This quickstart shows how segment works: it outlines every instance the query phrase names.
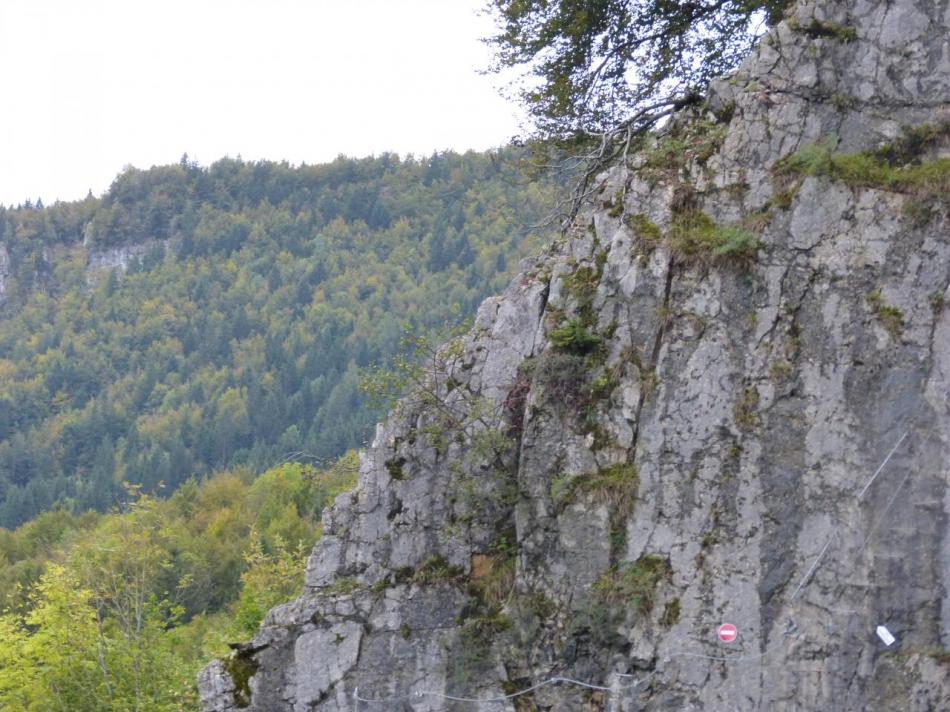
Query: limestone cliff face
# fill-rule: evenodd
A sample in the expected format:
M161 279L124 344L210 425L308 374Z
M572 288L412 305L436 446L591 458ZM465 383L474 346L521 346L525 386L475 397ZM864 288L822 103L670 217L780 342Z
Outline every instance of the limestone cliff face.
M255 640L203 671L199 684L207 710L550 710L933 710L950 708L950 306L950 220L946 190L950 101L950 1L855 0L798 5L789 20L770 33L736 75L713 86L707 114L681 117L630 163L604 174L600 195L565 238L524 268L503 296L484 302L470 334L446 349L425 393L406 399L379 430L362 460L359 487L325 514L325 533L310 558L304 595L270 612ZM561 682L503 702L452 701L444 695L483 699L508 695L559 675L606 689ZM738 626L736 642L719 643L715 628L725 621ZM874 173L863 157L876 149L892 163ZM884 624L898 641L887 647L874 632ZM902 126L919 127L902 140Z
M6 289L6 285L10 275L10 262L8 253L5 246L0 242L0 303L3 302Z
M107 276L109 272L117 269L121 272L125 272L133 261L145 258L150 254L163 254L167 244L173 247L173 242L151 239L146 239L138 242L118 247L104 248L96 248L85 241L82 248L86 262L86 278L90 285ZM9 252L5 244L0 241L0 306L6 301L8 285L13 274ZM43 256L45 261L49 262L63 257L67 248L59 247L47 252L44 247Z

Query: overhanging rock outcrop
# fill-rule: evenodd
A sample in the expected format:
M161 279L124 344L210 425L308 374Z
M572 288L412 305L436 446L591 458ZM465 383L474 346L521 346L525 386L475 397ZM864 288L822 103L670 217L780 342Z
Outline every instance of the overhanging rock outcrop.
M362 458L359 487L326 512L324 536L312 552L303 596L270 612L255 639L203 671L199 683L206 710L551 710L934 710L950 708L950 215L950 2L917 0L799 3L733 77L716 82L704 112L679 117L630 161L602 175L600 195L560 243L526 264L503 296L485 301L469 334L445 348L425 390L400 403ZM473 701L508 696L556 677L588 682L548 684L506 701ZM715 629L725 621L738 626L736 642L719 643ZM874 633L881 624L897 637L889 647Z

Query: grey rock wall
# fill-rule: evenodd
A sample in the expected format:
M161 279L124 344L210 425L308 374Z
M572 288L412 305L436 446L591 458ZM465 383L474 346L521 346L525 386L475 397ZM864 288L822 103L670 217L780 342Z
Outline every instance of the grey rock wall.
M657 171L646 154L603 175L600 195L563 240L529 262L503 295L483 303L472 332L446 351L429 384L435 398L409 397L380 427L362 459L359 488L340 497L324 517L325 532L310 558L303 596L270 612L256 638L201 673L200 689L207 710L549 710L937 710L950 708L950 402L950 220L947 196L852 185L817 175L782 182L774 162L806 145L831 141L841 152L867 151L898 137L901 127L950 121L950 3L921 0L799 4L791 21L771 31L737 74L714 85L709 105L720 116L679 117L681 127L704 121L719 137L711 154ZM665 239L685 201L720 225L753 226L763 245L752 262L673 250ZM504 702L452 700L500 697L557 676L583 681L603 690L562 682ZM948 156L946 139L921 149L924 162ZM735 643L719 643L715 629L724 621L740 629ZM883 623L898 639L887 648L874 633Z
M86 270L87 281L92 284L113 270L117 270L121 273L126 272L134 260L141 260L157 249L161 251L173 246L173 242L166 240L147 239L133 244L107 248L96 248L88 246L88 241L84 241L87 265Z
M9 280L11 272L9 256L5 246L0 242L0 303L3 303L7 282Z

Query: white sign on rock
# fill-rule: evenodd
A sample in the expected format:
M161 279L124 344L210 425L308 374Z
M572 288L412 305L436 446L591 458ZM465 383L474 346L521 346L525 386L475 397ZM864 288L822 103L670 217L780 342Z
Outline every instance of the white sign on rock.
M886 646L889 646L894 643L896 639L890 631L883 625L879 625L876 630L876 633Z

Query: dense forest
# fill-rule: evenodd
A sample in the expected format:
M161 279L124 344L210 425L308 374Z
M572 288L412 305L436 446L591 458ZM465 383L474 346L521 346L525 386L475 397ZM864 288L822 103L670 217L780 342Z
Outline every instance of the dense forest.
M178 165L124 170L103 197L46 206L29 203L0 211L0 526L13 527L57 506L72 512L103 510L125 499L123 482L145 494L170 493L191 477L242 466L258 473L285 460L325 461L362 444L377 417L358 390L361 370L392 357L405 324L423 334L457 321L505 283L520 259L545 238L529 226L542 222L552 203L544 183L526 179L514 148L492 153L438 154L422 160L391 155L312 166L224 159L203 168L184 158Z
M0 709L74 712L110 710L180 710L197 708L195 676L208 659L228 653L228 642L251 636L268 609L299 594L307 553L320 534L319 518L324 505L355 483L357 456L351 451L324 471L297 462L278 466L259 476L247 468L218 473L200 483L190 478L168 499L156 499L131 486L121 508L108 514L59 510L44 513L13 531L0 531Z

